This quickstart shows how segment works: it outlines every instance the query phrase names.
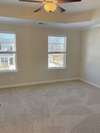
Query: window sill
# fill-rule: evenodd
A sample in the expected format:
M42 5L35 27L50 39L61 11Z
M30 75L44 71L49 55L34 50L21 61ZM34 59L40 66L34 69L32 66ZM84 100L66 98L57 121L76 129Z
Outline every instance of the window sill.
M8 73L16 73L18 71L16 70L3 70L1 71L0 69L0 74L5 73L3 74Z
M59 68L54 67L52 68L48 68L48 70L65 70L67 68L65 67L60 67L62 68L58 67Z

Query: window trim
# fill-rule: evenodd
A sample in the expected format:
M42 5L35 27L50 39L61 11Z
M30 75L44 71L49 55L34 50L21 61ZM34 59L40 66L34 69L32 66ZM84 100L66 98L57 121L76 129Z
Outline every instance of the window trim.
M66 34L62 35L58 35L53 34L49 35L48 36L48 37L52 36L57 37L64 37L65 39L65 43L66 43L65 47L66 51L65 52L48 52L48 56L50 53L53 54L59 53L57 54L61 53L59 54L65 54L65 58L64 63L65 61L64 66L65 67L49 67L48 65L48 70L65 70L67 67L67 57L68 53L67 49L68 49L67 36Z
M15 54L15 68L17 69L13 70L0 70L0 74L5 73L14 73L18 72L17 62L17 44L16 46L17 42L16 39L17 35L16 32L12 31L4 31L0 30L0 33L7 34L14 34L15 36L15 43L16 41L15 45L15 49L16 51L8 52L10 51L4 52L0 52L0 54L7 54L11 53Z

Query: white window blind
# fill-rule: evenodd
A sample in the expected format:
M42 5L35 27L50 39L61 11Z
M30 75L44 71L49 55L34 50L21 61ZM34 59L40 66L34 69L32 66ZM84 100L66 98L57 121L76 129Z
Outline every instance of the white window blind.
M16 35L12 33L0 33L0 71L12 71L16 70Z
M65 68L66 66L66 37L64 36L49 36L48 39L48 68Z

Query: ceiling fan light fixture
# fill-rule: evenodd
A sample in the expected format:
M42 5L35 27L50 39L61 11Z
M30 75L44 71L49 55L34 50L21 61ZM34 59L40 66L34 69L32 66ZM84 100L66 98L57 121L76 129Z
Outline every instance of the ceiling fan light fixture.
M46 2L44 5L44 10L47 12L55 12L57 8L57 4L53 2Z
M83 0L18 0L22 2L27 2L38 3L42 5L38 8L34 10L34 13L38 12L42 10L44 8L45 11L49 13L54 13L58 8L58 10L60 13L67 12L65 11L67 10L60 5L66 3L70 3L74 2L72 3L76 2L80 2Z

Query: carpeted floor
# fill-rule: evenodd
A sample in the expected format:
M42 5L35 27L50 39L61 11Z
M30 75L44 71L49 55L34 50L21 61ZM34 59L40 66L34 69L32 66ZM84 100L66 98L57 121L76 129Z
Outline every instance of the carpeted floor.
M32 87L21 88L3 89L0 90L0 104L1 102L0 111L0 133L100 133L100 89L91 86L79 81L74 81L72 82L67 82L52 84L44 85L40 85Z

